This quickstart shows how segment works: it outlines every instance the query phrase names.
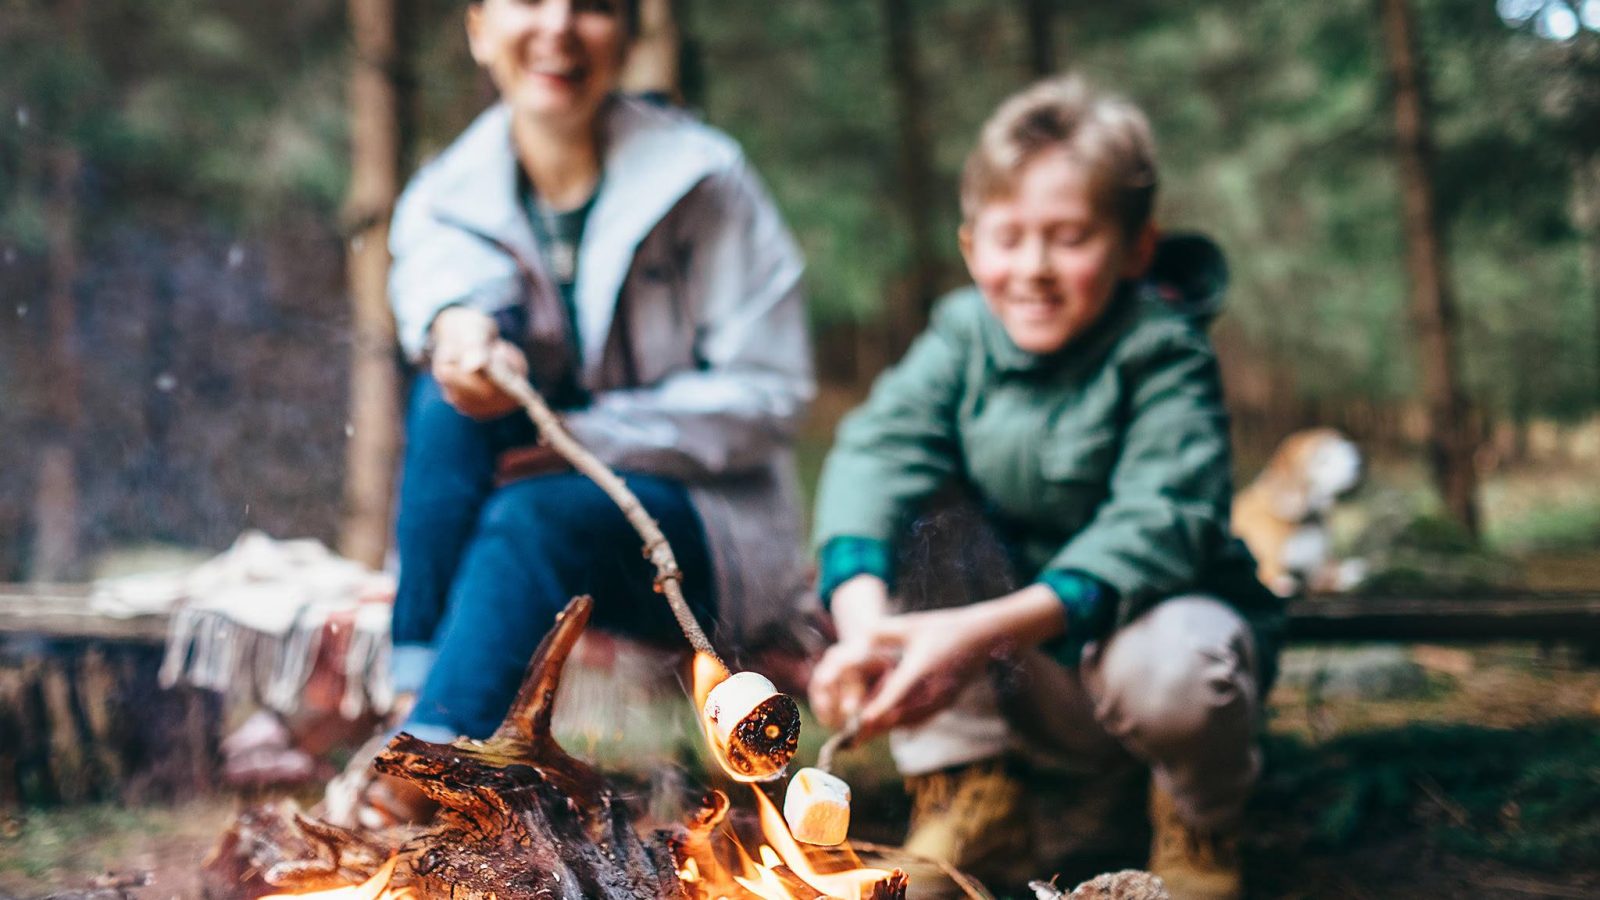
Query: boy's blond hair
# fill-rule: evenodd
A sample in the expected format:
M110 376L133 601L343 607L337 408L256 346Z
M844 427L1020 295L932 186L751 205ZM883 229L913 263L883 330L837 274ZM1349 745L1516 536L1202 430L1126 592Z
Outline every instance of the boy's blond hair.
M1138 233L1151 219L1158 180L1152 131L1146 116L1136 105L1120 97L1098 91L1080 77L1068 75L1040 81L1005 100L983 126L978 142L964 163L960 194L963 216L969 223L983 204L1013 194L1020 170L1040 152L1060 146L1087 171L1097 208L1115 218L1129 235Z

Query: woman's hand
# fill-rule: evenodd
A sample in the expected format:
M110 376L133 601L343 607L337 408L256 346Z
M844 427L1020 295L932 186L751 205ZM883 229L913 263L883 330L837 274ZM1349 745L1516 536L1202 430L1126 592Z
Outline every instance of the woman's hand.
M494 320L484 313L464 307L449 307L438 314L432 325L433 348L431 370L446 400L461 413L475 419L486 420L505 415L517 408L517 401L499 389L485 374L492 360L523 376L528 372L528 363L522 351L500 337Z

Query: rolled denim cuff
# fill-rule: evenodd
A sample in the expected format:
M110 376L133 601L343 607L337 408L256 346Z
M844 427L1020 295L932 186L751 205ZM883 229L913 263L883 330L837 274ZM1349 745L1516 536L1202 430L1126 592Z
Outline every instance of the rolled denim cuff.
M456 730L448 726L408 721L399 728L397 733L401 732L409 734L418 739L438 744L449 744L461 736Z
M390 662L390 673L393 689L397 693L416 693L420 690L427 677L437 655L437 649L425 644L398 644L392 648Z
M1062 603L1067 625L1062 636L1045 643L1041 648L1064 665L1076 669L1085 644L1103 638L1110 631L1114 621L1117 596L1113 589L1098 579L1080 570L1047 570L1036 580L1054 591Z

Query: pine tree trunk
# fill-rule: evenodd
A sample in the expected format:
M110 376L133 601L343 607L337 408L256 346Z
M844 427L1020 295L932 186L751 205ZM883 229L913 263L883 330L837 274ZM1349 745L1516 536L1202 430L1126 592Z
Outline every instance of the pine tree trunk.
M395 0L348 0L354 57L349 86L352 172L345 213L349 228L347 275L353 322L350 395L343 522L339 549L346 556L376 567L381 564L388 544L391 504L399 441L398 374L394 356L395 332L387 301L388 220L398 194L402 145L400 135L400 92L396 77L399 63Z
M1587 156L1581 155L1574 162L1574 181L1572 201L1572 218L1580 239L1580 254L1584 284L1590 298L1593 312L1594 359L1597 393L1600 398L1600 155Z
M639 0L639 32L633 43L621 77L622 88L628 93L658 96L676 104L683 103L679 76L681 53L680 38L674 15L673 0Z
M1023 0L1028 43L1030 72L1036 78L1045 78L1055 73L1056 66L1053 34L1057 8L1057 0Z
M1408 0L1380 0L1388 61L1393 82L1399 177L1411 294L1411 309L1428 412L1428 454L1435 481L1451 516L1470 532L1477 534L1475 439L1470 427L1457 356L1457 314L1435 199L1432 179L1434 164L1424 69Z
M81 576L82 556L77 469L77 448L81 409L81 356L79 352L75 289L80 267L79 253L77 188L82 166L80 154L64 133L46 153L46 239L48 251L48 288L49 354L44 365L46 408L46 436L37 458L39 467L34 502L35 531L28 574L34 581L64 581ZM64 11L64 18L78 22L82 8L75 2Z
M894 92L899 136L899 169L902 207L911 244L911 270L907 285L891 292L893 307L889 311L892 354L896 356L925 325L939 286L939 263L934 229L938 187L931 159L932 138L926 115L927 99L920 64L911 0L882 0L888 39L887 58L890 80Z

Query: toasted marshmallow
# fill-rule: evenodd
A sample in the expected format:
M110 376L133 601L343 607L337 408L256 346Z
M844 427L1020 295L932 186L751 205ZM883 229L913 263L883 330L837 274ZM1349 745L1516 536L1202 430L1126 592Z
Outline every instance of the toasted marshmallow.
M778 776L796 752L800 724L798 708L792 699L778 692L770 680L755 672L740 672L731 676L712 689L707 698L705 713L723 763L734 776L746 780L764 780Z

